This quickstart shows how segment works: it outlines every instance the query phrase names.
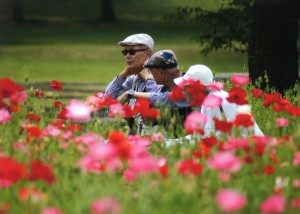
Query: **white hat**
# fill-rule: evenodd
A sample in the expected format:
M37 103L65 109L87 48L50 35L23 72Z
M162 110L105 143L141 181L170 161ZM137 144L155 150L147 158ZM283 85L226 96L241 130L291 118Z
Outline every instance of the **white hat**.
M149 34L139 33L141 34L136 34L129 36L122 41L121 41L117 44L121 46L130 45L145 45L153 51L154 43L154 42L151 36L147 35Z
M211 84L213 81L213 75L211 70L207 66L198 64L196 65L191 66L185 74L184 76L174 79L174 82L178 85L184 80L191 79L196 80L200 80L201 83L206 86Z

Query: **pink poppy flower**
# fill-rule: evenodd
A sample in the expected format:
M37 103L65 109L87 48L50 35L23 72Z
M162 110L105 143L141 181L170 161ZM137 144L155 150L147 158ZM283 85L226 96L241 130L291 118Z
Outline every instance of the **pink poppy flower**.
M207 86L208 89L213 91L217 91L221 90L225 88L225 83L221 82L214 82Z
M223 189L218 191L215 199L220 209L225 212L233 212L241 210L246 204L247 200L245 196L236 191L227 189Z
M242 164L242 160L235 156L233 153L229 152L218 152L212 156L208 159L208 167L212 169L223 171L233 172L237 172L241 168Z
M78 122L86 122L90 120L91 118L91 114L92 110L91 107L78 100L72 99L70 105L66 107L66 112L67 110L66 117L68 119Z
M284 211L285 205L285 200L282 195L273 195L269 197L265 200L265 201L261 203L260 208L261 212L266 213L282 213Z
M117 116L121 117L119 116L123 117L125 114L125 110L124 112L122 104L116 103L118 104L111 104L109 108L109 114L108 116L112 118L119 117Z
M53 207L50 207L43 209L41 213L42 214L63 214L63 213L59 208Z
M107 198L102 198L97 200L93 202L91 206L91 210L92 214L107 214L105 213L115 214L120 213L121 209L121 208L120 204L118 200L112 197L105 197Z
M287 127L289 123L288 119L281 117L282 118L277 118L276 121L276 125L279 127Z
M245 85L249 83L250 79L248 76L240 74L235 74L230 77L230 81L235 85Z
M296 179L294 180L293 181L293 187L295 188L299 188L300 186L300 179Z
M296 166L300 164L300 152L298 152L300 151L296 152L293 162L293 165Z
M208 94L210 95L206 96L202 104L202 106L210 108L215 107L220 107L222 103L222 98L214 95L212 94Z
M4 124L3 123L11 120L11 116L9 112L5 109L3 108L4 109L0 109L0 125Z
M201 113L197 111L193 111L195 112L190 113L187 117L184 123L184 126L188 134L191 134L195 132L202 133L203 133L203 129L207 121L207 119L206 115Z

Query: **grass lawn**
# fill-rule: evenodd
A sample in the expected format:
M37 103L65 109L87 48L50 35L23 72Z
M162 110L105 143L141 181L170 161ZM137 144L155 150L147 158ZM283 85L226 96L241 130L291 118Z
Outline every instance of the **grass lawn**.
M54 4L61 4L55 1L44 5L31 5L27 10L28 18L33 19L40 18L43 13L44 22L36 22L22 25L2 24L0 31L0 78L9 77L17 81L23 81L27 77L31 82L58 80L65 82L92 82L106 84L123 69L125 65L123 57L120 52L122 48L116 43L131 34L143 32L150 34L155 39L155 51L163 49L173 49L177 54L181 68L184 72L191 64L207 64L216 74L226 72L243 72L247 61L246 55L224 50L213 53L205 57L200 54L200 47L191 38L200 30L188 25L166 23L162 20L162 16L172 11L177 7L187 5L193 6L202 5L208 8L214 8L219 4L219 0L208 1L204 0L192 1L183 1L173 0L167 3L156 0L142 2L131 0L127 2L115 1L115 10L119 22L112 24L98 24L88 21L96 18L98 1L92 0L89 9L84 13L80 13L80 0L72 5L72 11L67 11L64 17ZM83 18L85 22L74 22L74 17ZM62 6L68 7L67 0ZM148 7L143 5L153 5Z

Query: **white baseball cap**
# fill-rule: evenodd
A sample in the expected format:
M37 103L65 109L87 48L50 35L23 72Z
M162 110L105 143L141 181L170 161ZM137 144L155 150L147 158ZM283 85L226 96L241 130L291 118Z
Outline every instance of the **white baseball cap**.
M145 45L153 51L154 45L154 41L152 37L147 34L141 33L137 34L136 34L129 36L122 41L118 42L118 45L122 46L131 45Z
M211 84L213 81L213 75L211 70L207 66L199 64L191 66L185 74L184 76L174 79L174 82L178 85L184 80L192 79L195 80L199 80L202 84L206 86Z

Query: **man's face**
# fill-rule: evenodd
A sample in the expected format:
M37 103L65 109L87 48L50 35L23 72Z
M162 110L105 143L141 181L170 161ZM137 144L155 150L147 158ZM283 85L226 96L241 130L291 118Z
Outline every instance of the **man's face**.
M161 84L165 83L163 81L163 72L162 74L163 70L162 69L152 68L148 70L151 72L151 73L154 79L157 84Z
M132 45L130 46L125 46L123 50L124 53L123 54L125 53L125 55L124 55L127 66L133 70L135 74L138 74L143 68L144 63L146 60L150 55L150 50L143 46L139 45ZM137 50L139 51L136 51Z

